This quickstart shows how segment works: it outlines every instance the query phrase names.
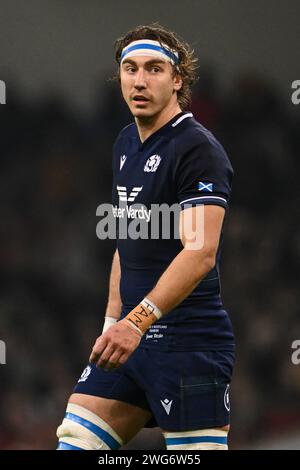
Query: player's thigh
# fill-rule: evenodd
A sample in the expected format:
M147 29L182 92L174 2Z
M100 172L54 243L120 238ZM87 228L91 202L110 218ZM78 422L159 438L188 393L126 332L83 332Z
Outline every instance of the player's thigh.
M129 442L149 420L152 416L150 412L134 405L117 400L104 398L95 396L78 393L75 393L70 396L69 402L83 407L94 413L107 423L121 438L125 444Z

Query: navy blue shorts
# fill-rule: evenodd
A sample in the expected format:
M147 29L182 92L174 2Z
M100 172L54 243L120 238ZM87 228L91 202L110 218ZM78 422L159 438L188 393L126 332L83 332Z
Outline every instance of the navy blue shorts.
M234 361L234 352L230 351L198 352L160 351L139 347L130 357L126 363L117 370L107 371L98 368L90 364L86 367L73 393L80 393L118 400L140 407L151 412L153 417L145 427L158 426L164 430L173 431L181 431L204 428L220 427L229 424L230 407L229 400L229 389Z

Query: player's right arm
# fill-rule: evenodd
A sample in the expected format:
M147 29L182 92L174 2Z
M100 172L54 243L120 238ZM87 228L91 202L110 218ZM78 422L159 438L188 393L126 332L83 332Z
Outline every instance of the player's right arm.
M102 333L96 340L89 359L89 362L97 364L99 367L103 367L107 370L118 367L125 363L129 356L137 347L141 340L141 334L137 328L135 329L126 322L121 321L117 322L121 315L122 305L119 287L120 286L121 270L118 250L116 250L113 259L109 285L109 294L104 326ZM117 347L121 341L123 347ZM97 363L101 356L101 362Z
M116 248L113 258L111 271L109 285L109 290L108 301L106 309L104 326L102 334L103 333L120 318L121 313L122 305L119 286L120 286L120 280L121 274L119 254Z

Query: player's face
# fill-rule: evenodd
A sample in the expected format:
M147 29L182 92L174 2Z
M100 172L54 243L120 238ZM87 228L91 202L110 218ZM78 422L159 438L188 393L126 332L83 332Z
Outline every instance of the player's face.
M159 114L162 109L177 103L177 91L181 88L182 82L179 76L174 76L172 67L169 62L151 57L141 56L126 58L121 65L120 71L121 87L123 96L133 115L138 118L149 117Z

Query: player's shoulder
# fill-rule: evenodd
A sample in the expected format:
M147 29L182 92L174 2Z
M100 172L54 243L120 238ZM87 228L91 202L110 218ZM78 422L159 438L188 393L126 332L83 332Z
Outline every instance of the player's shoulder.
M219 149L225 151L221 144L211 131L206 128L199 122L193 117L189 118L191 119L186 119L183 126L179 130L175 135L176 144L178 144L180 148L185 148L188 150L197 146L202 147L214 147Z
M222 160L231 166L228 155L223 146L212 132L209 130L193 117L186 119L183 126L174 134L175 147L179 158L184 158L185 155L194 152L199 153L199 158L203 159L207 158L211 159L212 158Z

